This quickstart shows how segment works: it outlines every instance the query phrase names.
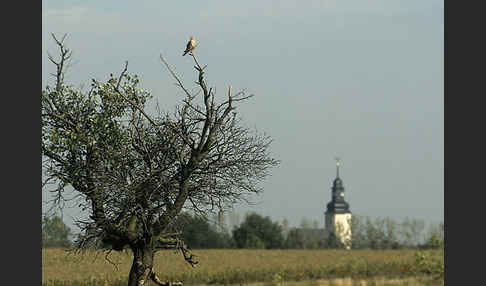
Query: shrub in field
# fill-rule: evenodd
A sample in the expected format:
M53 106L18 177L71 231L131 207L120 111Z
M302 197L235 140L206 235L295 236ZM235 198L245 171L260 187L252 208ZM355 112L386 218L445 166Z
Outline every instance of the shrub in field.
M437 255L434 256L429 253L420 251L415 254L415 272L428 275L433 275L434 277L442 279L444 276L444 266L443 251L438 254L443 256L441 258Z

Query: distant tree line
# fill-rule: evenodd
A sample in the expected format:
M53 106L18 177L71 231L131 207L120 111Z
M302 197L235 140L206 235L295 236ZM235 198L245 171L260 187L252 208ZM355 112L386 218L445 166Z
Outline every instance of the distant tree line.
M244 219L240 224L238 216L233 215L231 230L226 226L220 217L200 217L183 211L171 225L171 231L180 231L188 246L193 249L236 248L261 249L315 249L342 248L339 238L332 234L328 237L325 237L323 228L319 228L318 221L311 222L304 218L298 227L290 227L287 218L281 222L275 221L256 213L249 213L245 215ZM389 217L380 217L373 219L364 216L354 215L351 221L352 229L352 249L367 249L440 248L444 247L444 223L430 224L427 230L423 220L406 218L399 222ZM45 217L43 221L42 234L42 247L70 247L72 243L68 238L71 234L71 230L63 223L60 217L56 216L51 218ZM90 247L97 248L107 248L101 241L95 241ZM88 234L77 234L76 239Z
M425 221L406 217L400 223L389 217L378 217L373 220L369 217L360 216L354 215L352 221L352 244L355 249L367 248L372 249L389 249L412 248L439 248L443 247L444 237L444 223L434 224L430 224L428 230L425 229Z

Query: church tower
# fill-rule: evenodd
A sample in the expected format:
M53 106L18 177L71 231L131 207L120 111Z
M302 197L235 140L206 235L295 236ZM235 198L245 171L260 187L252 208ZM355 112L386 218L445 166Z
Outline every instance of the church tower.
M327 210L325 213L325 231L328 238L332 233L344 244L347 249L350 249L351 245L351 219L352 215L349 209L349 205L344 199L344 191L343 182L339 176L339 172L340 162L338 158L336 158L336 177L333 182L331 197L331 201L327 205Z

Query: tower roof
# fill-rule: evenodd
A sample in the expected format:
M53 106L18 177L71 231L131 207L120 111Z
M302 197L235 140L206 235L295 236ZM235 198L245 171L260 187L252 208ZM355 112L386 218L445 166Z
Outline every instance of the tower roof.
M350 213L349 205L344 199L344 188L342 179L339 176L339 171L340 163L339 158L336 158L336 177L333 182L332 191L332 197L331 201L327 205L327 213Z
M339 177L334 179L332 188L334 189L339 188L344 188L343 186L343 182L342 181Z

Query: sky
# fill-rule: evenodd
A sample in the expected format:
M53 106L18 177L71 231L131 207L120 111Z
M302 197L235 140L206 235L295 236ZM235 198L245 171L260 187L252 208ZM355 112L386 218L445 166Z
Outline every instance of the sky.
M261 185L265 189L261 195L252 197L253 205L235 205L235 213L254 211L278 221L287 218L292 226L297 226L303 218L317 221L323 228L325 207L331 198L331 185L336 175L335 156L341 157L340 176L345 186L345 197L353 214L375 218L387 216L400 220L406 217L420 219L428 223L444 222L444 0L318 0L244 1L85 1L51 0L42 2L42 87L54 83L51 73L56 69L48 60L47 51L54 55L58 52L50 33L60 37L67 32L66 44L73 52L73 60L64 79L79 87L88 86L91 79L106 80L110 73L119 74L127 60L129 72L139 75L142 87L150 91L162 109L170 109L183 100L183 94L159 59L161 54L187 85L195 88L196 75L191 57L181 55L191 34L199 41L196 51L200 65L206 65L207 84L217 89L216 99L224 100L226 87L231 83L234 91L246 89L247 93L256 95L250 101L238 107L238 113L247 124L269 134L274 140L270 151L281 163ZM73 228L72 219L82 213L69 205L63 212L64 221Z

